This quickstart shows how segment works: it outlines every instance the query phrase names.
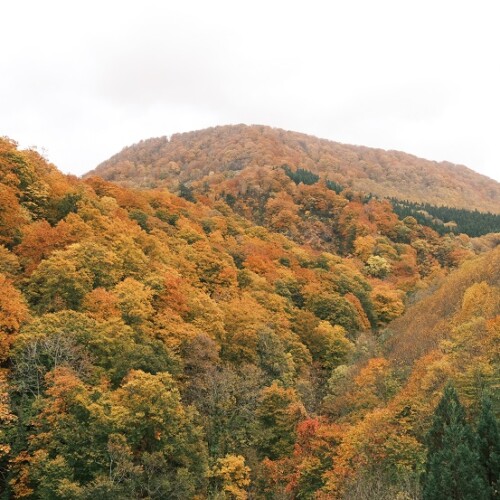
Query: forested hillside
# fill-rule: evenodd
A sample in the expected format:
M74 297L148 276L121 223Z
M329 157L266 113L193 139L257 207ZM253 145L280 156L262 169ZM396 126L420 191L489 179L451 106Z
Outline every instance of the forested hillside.
M486 213L475 210L474 211L427 204L419 204L395 199L391 199L394 211L401 218L411 216L415 218L419 223L430 227L440 234L451 233L449 232L458 234L462 233L472 236L479 236L490 233L496 233L500 232L500 214Z
M262 126L235 125L217 127L199 131L173 135L170 139L165 137L146 140L125 149L100 165L92 172L106 179L134 187L157 187L164 186L177 191L181 183L190 184L196 181L216 182L237 177L241 171L251 167L280 167L288 164L293 170L303 168L350 189L383 197L422 203L496 213L500 213L500 184L465 167L445 162L428 161L405 153L337 143L298 133Z
M349 187L338 191L323 178L296 182L296 169L250 166L233 178L221 172L175 186L178 196L165 189L133 190L92 176L82 180L62 174L34 151L19 151L14 142L0 138L0 493L4 498L45 499L170 499L417 498L434 490L441 468L434 465L445 444L428 439L441 407L464 405L464 416L456 421L481 436L495 436L493 423L499 409L500 261L499 236L441 235L409 216L399 220L390 204ZM471 443L468 451L478 464L465 470L485 499L496 487L494 444L480 451ZM446 389L444 403L437 404L450 380L458 390Z

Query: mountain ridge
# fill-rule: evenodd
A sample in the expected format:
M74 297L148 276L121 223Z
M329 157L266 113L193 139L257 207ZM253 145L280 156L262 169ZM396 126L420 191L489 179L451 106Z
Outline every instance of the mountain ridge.
M500 213L500 183L474 171L466 166L424 159L400 151L345 144L301 133L259 125L240 125L219 126L157 138L146 139L124 149L99 165L84 176L96 175L130 187L166 187L177 190L181 183L191 184L218 175L224 180L236 176L240 171L253 166L276 166L288 165L294 168L304 168L356 191L373 194L385 198L391 197L417 202L426 202L436 205L479 210L483 212Z

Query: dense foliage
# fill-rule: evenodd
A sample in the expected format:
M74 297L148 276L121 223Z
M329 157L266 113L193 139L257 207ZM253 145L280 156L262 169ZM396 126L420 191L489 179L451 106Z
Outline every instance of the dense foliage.
M478 451L478 441L466 419L465 411L453 386L448 385L434 413L432 425L427 437L428 453L425 473L423 477L423 500L439 500L443 498L453 499L476 500L489 498L486 480L486 471L482 469Z
M421 204L398 200L394 198L390 200L393 206L394 212L402 219L408 216L412 216L421 224L430 227L441 235L450 232L457 233L463 233L473 237L479 236L490 233L496 233L500 232L500 214L487 213L441 206L436 206L428 204Z
M500 252L494 235L475 241L464 235L442 237L410 216L400 221L389 204L346 188L337 192L321 180L308 185L279 167L247 167L235 178L212 177L181 187L180 197L164 189L134 191L92 176L83 181L62 174L34 151L20 151L10 140L0 140L0 488L3 498L105 499L110 498L233 498L374 498L419 498L433 414L447 380L454 380L469 419L477 416L478 458L489 472L491 493L498 481L495 428L500 402L493 390L488 412L480 407L482 395L497 384L499 374Z
M315 174L309 170L301 168L297 168L296 170L292 170L287 164L283 168L287 176L295 182L296 185L302 183L306 185L311 185L317 183L320 179L319 175Z

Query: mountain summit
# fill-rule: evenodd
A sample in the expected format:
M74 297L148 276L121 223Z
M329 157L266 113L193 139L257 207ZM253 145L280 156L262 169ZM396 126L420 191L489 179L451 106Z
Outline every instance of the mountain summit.
M87 175L96 175L123 185L137 187L168 187L175 190L181 184L187 184L210 179L219 181L233 178L248 167L280 167L286 165L293 169L302 168L356 191L414 202L500 213L500 183L475 172L467 167L446 162L429 161L406 153L338 143L308 135L259 125L227 125L164 137L145 140L126 148L101 164Z

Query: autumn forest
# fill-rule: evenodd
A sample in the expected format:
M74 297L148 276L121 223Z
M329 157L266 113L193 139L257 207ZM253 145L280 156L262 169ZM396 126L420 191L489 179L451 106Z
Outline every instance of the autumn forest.
M147 140L122 151L82 178L63 174L35 150L20 150L12 139L0 139L0 499L380 499L385 500L500 499L500 184L461 166L425 161L406 154L344 145L266 127L240 125Z

